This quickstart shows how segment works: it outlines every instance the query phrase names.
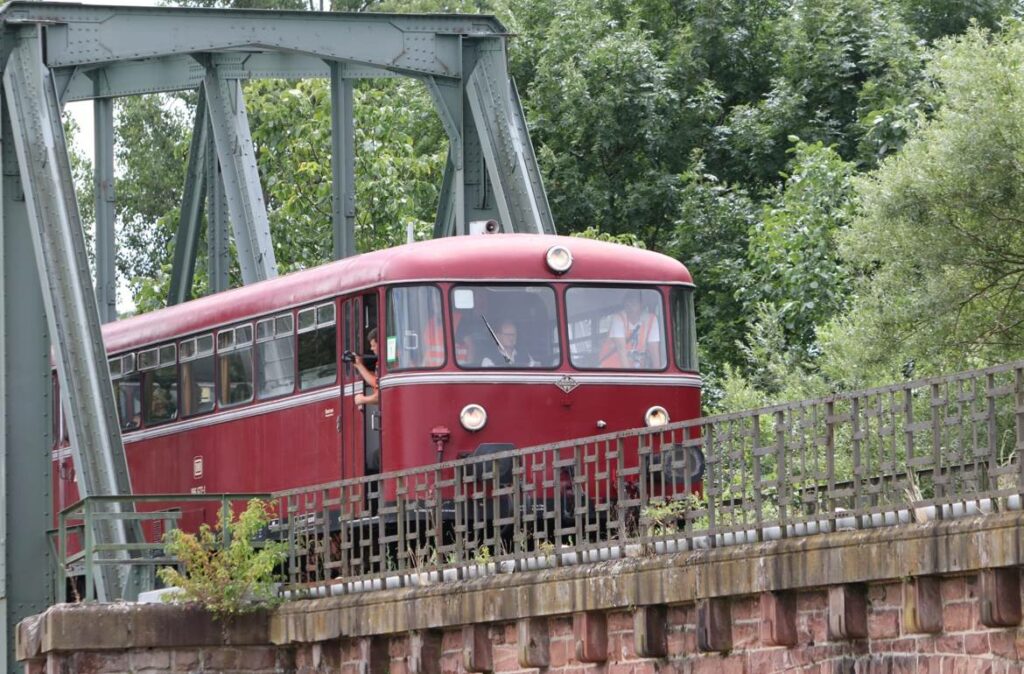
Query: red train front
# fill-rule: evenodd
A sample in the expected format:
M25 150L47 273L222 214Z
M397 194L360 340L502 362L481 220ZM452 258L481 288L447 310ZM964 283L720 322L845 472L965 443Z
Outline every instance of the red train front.
M416 467L466 456L699 417L700 406L691 279L683 264L660 254L592 240L535 235L481 235L423 242L367 254L107 325L104 332L134 493L267 492ZM371 391L345 352L368 354L373 329L379 339L379 405L357 406L354 396ZM65 442L55 446L58 509L78 497ZM184 527L215 519L214 511L186 513Z

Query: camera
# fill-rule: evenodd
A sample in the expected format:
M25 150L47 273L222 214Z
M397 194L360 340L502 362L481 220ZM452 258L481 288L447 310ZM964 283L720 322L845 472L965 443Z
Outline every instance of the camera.
M355 353L349 350L345 350L342 355L342 361L347 363L351 363L355 362L356 357Z

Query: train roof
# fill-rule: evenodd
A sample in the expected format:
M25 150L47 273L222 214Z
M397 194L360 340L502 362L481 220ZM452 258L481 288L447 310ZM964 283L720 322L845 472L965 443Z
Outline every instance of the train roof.
M111 353L130 349L324 299L383 284L423 281L465 280L478 281L554 280L592 282L693 283L685 266L673 258L654 252L590 239L544 235L516 234L494 234L435 239L367 253L270 280L196 299L182 304L104 325L103 334L107 351ZM574 261L571 270L560 278L546 268L544 253L554 244L566 245L572 253Z

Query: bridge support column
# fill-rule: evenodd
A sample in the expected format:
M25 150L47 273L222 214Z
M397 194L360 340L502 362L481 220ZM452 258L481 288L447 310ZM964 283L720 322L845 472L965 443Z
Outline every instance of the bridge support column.
M988 627L1007 627L1019 625L1022 619L1022 609L1020 583L1020 569L1016 567L984 569L980 575L980 616L982 624Z
M828 627L827 631L829 640L838 641L866 638L868 634L867 621L867 609L866 588L859 584L849 584L830 587L828 591Z
M791 592L765 592L760 595L759 601L760 617L760 639L766 644L778 646L794 646L797 642L796 619L796 595Z
M414 631L409 638L409 652L407 662L407 668L408 674L441 674L441 661L443 650L442 642L443 632L439 630Z
M22 27L3 73L4 102L10 114L11 133L21 175L27 219L49 330L52 338L78 480L80 495L131 493L126 460L118 425L107 361L100 331L99 313L89 273L83 229L80 222L56 93L50 71L43 62L41 26ZM96 544L141 543L141 526L107 520L95 524ZM128 587L127 579L113 565L102 565L96 583L101 598L119 596L133 597L139 586ZM117 510L131 510L130 506L112 506ZM29 284L28 278L21 278L21 286ZM46 367L40 375L49 375Z
M602 663L608 660L608 638L607 615L601 611L588 611L573 614L573 631L576 644L576 659L582 663Z
M724 652L732 649L732 615L730 598L715 597L706 599L699 603L697 609L697 635L698 649L703 652Z
M634 647L636 655L640 657L660 658L667 656L667 636L666 629L668 624L667 609L666 605L639 606L634 612Z
M550 663L550 647L549 626L547 618L525 618L517 621L518 662L524 668L531 667L548 667Z
M933 576L918 576L904 581L902 587L903 620L904 628L908 633L939 633L942 629L942 601L940 589L940 578Z
M489 638L487 625L468 625L463 627L462 633L463 645L463 661L464 669L468 672L490 672L493 668L492 644Z
M94 102L94 128L95 132L94 155L95 243L96 293L101 323L117 320L116 301L115 249L114 142L113 98L96 98Z
M330 61L332 117L332 195L333 251L335 260L355 255L355 234L354 135L353 82L343 77L342 63Z

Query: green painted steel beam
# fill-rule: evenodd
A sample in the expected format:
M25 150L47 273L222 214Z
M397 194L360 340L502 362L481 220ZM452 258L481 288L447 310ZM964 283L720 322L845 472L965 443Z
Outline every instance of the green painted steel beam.
M90 276L83 231L76 200L54 83L42 60L42 28L35 26L22 26L3 72L4 101L9 114L38 275L58 372L68 413L66 419L76 469L78 490L81 495L130 493L131 487L100 328L99 314ZM142 540L140 526L98 526L97 539L99 543L130 543ZM101 588L111 596L131 597L138 588L129 586L129 578L113 567L105 567ZM40 374L48 373L48 367L42 367Z
M97 97L114 97L196 89L202 84L205 68L192 55L175 55L136 61L118 62L86 67L73 66L53 69L61 102L87 100ZM331 75L329 66L319 57L293 53L259 52L240 53L208 53L209 62L228 77L242 80L266 78L294 79L313 78L327 78ZM383 69L338 62L338 76L343 79L361 79L397 77L402 75Z
M174 305L187 301L191 296L207 183L207 157L209 124L205 90L201 87L194 120L178 226L175 235L172 269L167 305Z
M327 13L146 7L116 7L55 3L12 2L3 7L0 17L9 29L19 23L47 24L47 65L52 68L83 66L180 54L235 50L280 51L319 56L331 60L349 61L405 74L461 77L460 48L463 37L504 35L505 29L494 17L474 15L422 15L357 13Z

